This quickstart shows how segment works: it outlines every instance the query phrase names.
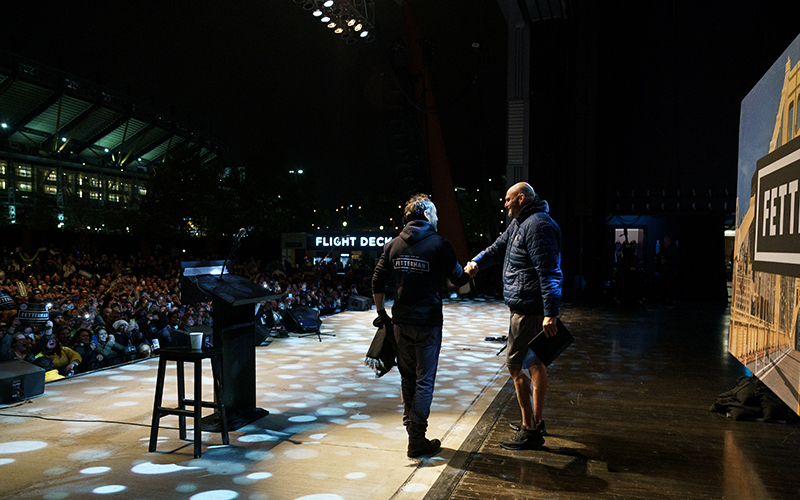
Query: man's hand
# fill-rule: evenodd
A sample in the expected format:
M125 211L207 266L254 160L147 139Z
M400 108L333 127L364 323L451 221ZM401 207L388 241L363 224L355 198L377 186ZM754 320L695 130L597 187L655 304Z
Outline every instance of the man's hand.
M544 333L547 338L553 337L557 332L557 326L556 317L544 317L543 321L542 326Z
M381 309L377 311L378 316L373 322L373 326L380 328L381 326L386 325L390 325L392 321L390 316L388 314L385 309Z
M468 273L470 277L474 277L478 272L479 270L477 264L473 261L469 261L465 267L464 270Z

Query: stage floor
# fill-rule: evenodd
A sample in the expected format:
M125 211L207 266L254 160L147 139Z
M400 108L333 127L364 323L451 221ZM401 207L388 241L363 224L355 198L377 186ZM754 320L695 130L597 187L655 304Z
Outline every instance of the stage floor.
M0 471L3 497L55 500L107 494L117 499L180 498L199 500L249 499L260 500L421 499L448 466L457 470L464 454L457 452L508 379L503 356L495 356L501 344L483 341L486 335L506 335L509 312L500 302L473 300L446 303L443 342L428 434L443 440L443 451L428 460L406 458L407 444L400 403L400 380L396 368L378 380L363 359L376 329L372 325L375 311L345 312L323 319L323 331L337 336L281 338L257 349L256 402L271 414L230 434L230 445L222 447L220 434L203 433L203 458L193 459L191 442L178 440L177 417L163 417L157 453L147 452L158 359L151 359L48 384L43 395L15 408L0 408ZM174 362L169 364L163 404L168 406L177 399ZM204 366L204 399L211 399L210 364ZM191 382L194 370L187 364L186 379Z

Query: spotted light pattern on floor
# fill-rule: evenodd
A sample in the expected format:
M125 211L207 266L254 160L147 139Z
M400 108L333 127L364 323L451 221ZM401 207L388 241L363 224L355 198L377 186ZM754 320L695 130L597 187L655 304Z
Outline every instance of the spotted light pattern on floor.
M447 302L442 348L428 436L443 439L443 452L426 460L406 458L406 434L401 422L400 383L396 368L378 380L363 359L374 334L374 311L346 312L323 319L323 331L337 336L274 339L269 345L257 347L256 405L269 411L269 416L231 433L229 446L222 446L219 434L203 432L203 455L198 459L192 458L192 443L178 439L177 417L163 417L157 452L148 453L149 432L157 365L156 358L48 384L44 395L18 407L0 407L0 472L5 497L58 500L98 495L113 498L185 498L193 500L325 500L423 497L507 379L502 356L495 356L500 345L483 341L486 335L505 335L509 315L501 303L477 300ZM163 404L177 401L175 366L169 363ZM205 398L211 399L211 367L205 364L203 379ZM194 376L189 365L186 370L187 386Z

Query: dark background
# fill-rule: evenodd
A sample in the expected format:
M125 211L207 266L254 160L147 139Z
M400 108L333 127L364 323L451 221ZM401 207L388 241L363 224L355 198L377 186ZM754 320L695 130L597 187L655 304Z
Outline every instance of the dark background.
M507 28L495 0L441 0L415 3L421 40L405 40L399 5L392 0L376 0L376 42L345 45L299 4L286 0L219 2L4 2L0 9L2 49L133 96L219 138L227 148L226 162L269 174L277 169L301 168L315 180L304 192L287 192L319 203L322 208L354 203L381 192L389 201L400 197L388 130L400 104L415 109L399 85L415 79L402 63L408 44L422 42L455 185L485 192L505 174ZM531 72L531 160L529 181L551 205L553 214L564 230L564 266L568 284L579 273L600 284L605 257L604 230L608 216L619 213L618 197L660 191L735 194L739 103L800 31L800 2L690 1L607 2L568 1L568 19L538 23L533 26ZM678 219L691 273L708 267L703 255L716 255L728 214L694 214L677 211L654 214ZM500 215L501 201L488 200L491 218ZM491 239L488 232L484 241L471 241L478 248ZM397 206L392 200L386 216Z

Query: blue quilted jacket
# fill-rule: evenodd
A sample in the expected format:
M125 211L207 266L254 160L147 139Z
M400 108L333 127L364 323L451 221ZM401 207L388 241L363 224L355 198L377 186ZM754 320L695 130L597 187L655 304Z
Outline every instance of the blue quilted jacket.
M504 300L511 310L554 317L558 316L563 278L560 266L561 256L561 234L559 226L548 214L549 208L548 203L536 196L533 201L525 206L503 234L490 246L473 259L481 269L497 264L503 263L503 288Z

